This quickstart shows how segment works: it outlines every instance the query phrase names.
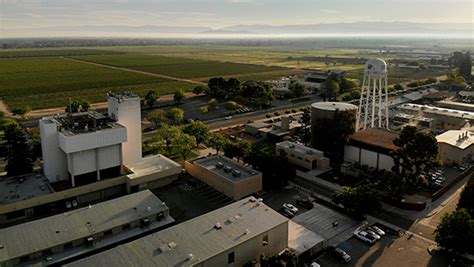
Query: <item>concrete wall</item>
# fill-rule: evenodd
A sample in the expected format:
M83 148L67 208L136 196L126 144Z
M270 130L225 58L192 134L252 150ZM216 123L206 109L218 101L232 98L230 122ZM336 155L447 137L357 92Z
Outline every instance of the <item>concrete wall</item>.
M108 97L108 115L111 117L116 119L118 123L126 127L127 135L127 141L123 143L122 149L123 153L123 164L131 164L139 161L142 157L142 143L141 138L142 134L141 129L141 120L140 97L126 97L122 98L118 97Z
M196 266L210 267L221 266L232 266L239 267L254 260L258 261L261 254L265 254L267 256L271 256L276 255L288 247L288 222L286 222L270 230L244 242L213 257L202 261L203 262L193 265ZM235 259L234 263L228 264L228 254L234 251ZM268 245L263 246L263 237L268 235Z
M57 124L49 120L40 120L39 124L40 128L42 154L43 160L43 170L44 174L50 182L54 182L68 179L68 176L66 162L66 154L59 148L58 141Z
M119 128L99 130L94 132L78 134L71 135L59 133L59 145L62 150L67 153L70 153L82 151L119 144L127 141L127 129L121 127L117 127Z
M474 145L472 145L464 150L445 143L438 143L439 151L439 157L443 164L450 165L455 164L460 165L467 161L472 160L474 157Z
M375 168L379 170L383 169L387 171L391 171L392 167L394 166L393 159L388 155L383 154L371 151L350 145L346 145L344 151L344 161L348 162L352 162L356 163L360 165L367 165L371 167Z

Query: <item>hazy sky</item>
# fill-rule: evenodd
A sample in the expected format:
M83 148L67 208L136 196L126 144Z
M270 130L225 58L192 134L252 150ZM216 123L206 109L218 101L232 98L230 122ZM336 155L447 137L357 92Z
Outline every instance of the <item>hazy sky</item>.
M0 35L6 36L13 35L21 35L34 28L58 26L101 25L126 25L130 26L151 25L192 26L206 26L217 28L240 24L271 24L276 25L371 21L393 22L394 21L451 23L449 22L473 23L473 0L291 0L139 0L0 0Z

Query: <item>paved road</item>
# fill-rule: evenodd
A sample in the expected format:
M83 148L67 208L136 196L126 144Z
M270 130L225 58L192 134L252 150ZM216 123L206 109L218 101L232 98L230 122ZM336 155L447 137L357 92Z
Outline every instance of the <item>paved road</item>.
M169 79L184 82L192 83L194 84L207 86L207 83L196 81L193 80L180 78L164 75L148 72L137 70L122 67L118 67L110 65L93 62L76 59L67 57L60 57L67 60L74 61L87 64L114 69L131 72L152 76Z

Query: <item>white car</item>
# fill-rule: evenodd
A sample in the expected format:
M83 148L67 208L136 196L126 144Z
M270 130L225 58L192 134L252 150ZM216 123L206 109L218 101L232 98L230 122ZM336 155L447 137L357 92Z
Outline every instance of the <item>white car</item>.
M381 236L376 233L377 232L369 228L368 227L365 231L369 234L376 238L376 240L380 240L381 238Z
M381 229L380 228L376 226L372 226L371 229L375 231L378 235L383 236L385 236L386 233Z
M226 115L225 120L230 120L234 117L231 116L227 116Z
M378 240L375 237L364 231L357 231L353 233L357 238L369 244L373 244Z
M283 206L284 208L289 210L293 212L295 214L299 212L298 208L297 208L293 205L288 203L284 203Z

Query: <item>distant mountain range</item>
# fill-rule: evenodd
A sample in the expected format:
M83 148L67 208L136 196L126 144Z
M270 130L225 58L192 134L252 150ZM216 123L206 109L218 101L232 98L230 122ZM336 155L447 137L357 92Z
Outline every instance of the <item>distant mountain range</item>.
M208 27L204 27L160 26L147 25L139 26L123 26L119 25L101 26L90 25L76 26L67 26L47 27L35 29L36 32L45 32L71 35L84 33L97 34L111 34L126 35L127 33L140 34L186 34L203 35L210 34L214 35L265 34L337 34L341 35L346 34L408 34L434 34L438 35L449 34L463 34L468 36L472 36L473 30L472 25L468 23L448 23L444 24L436 23L389 22L356 22L352 23L339 23L317 24L293 25L238 25L215 29Z

